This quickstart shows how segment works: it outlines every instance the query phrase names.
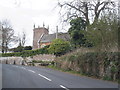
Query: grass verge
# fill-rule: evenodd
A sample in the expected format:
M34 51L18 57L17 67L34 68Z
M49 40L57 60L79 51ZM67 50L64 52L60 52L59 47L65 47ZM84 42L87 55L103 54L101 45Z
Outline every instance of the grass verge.
M53 65L49 65L44 67L49 68L56 70L67 73L79 76L91 78L101 80L108 81L116 83L119 83L120 85L120 82L118 81L112 81L111 79L99 78L97 77L84 74L82 74L82 73L70 70L65 70L61 68L58 68Z

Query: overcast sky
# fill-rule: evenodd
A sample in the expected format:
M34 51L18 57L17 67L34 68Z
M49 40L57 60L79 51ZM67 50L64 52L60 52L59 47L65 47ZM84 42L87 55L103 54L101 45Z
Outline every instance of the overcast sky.
M43 26L43 21L46 27L49 25L50 30L48 31L51 33L55 33L55 30L56 26L60 24L59 21L59 13L58 15L59 10L55 8L57 5L58 0L0 0L0 11L3 11L0 14L0 20L6 19L10 20L10 21L15 32L15 35L20 35L23 31L25 32L27 36L27 40L26 45L32 45L33 37L33 25L35 24L37 28L39 26L37 25L42 26ZM59 31L62 32L60 25L59 27Z
M0 20L2 20L6 19L10 20L11 23L15 32L15 35L22 35L20 34L24 31L26 33L27 39L26 45L31 45L32 47L33 37L33 25L35 24L37 28L39 26L37 25L42 26L43 26L43 21L45 25L47 28L49 24L49 32L51 33L55 33L57 24L59 27L59 32L63 32L65 31L69 28L66 28L66 30L62 30L61 27L59 20L59 16L58 11L59 13L59 8L54 8L57 6L58 0L5 0L0 0ZM71 1L69 0L59 0L60 1ZM116 1L118 0L114 0Z

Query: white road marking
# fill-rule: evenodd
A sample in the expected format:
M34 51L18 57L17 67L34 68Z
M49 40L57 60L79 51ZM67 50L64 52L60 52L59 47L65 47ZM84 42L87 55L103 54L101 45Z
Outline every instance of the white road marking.
M36 72L32 70L31 70L27 70L34 73Z
M64 90L69 90L69 89L62 85L60 85L60 87L66 89Z
M40 74L37 74L40 76L49 81L53 81L52 80Z

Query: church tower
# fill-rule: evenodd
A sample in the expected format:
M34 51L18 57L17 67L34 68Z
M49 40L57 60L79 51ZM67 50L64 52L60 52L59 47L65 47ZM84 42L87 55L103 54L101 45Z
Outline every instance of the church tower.
M37 27L36 29L34 24L33 35L33 49L38 49L39 48L39 44L38 43L40 42L38 42L40 38L43 34L48 34L49 33L48 29L43 26L44 27L39 27L38 25L38 29Z

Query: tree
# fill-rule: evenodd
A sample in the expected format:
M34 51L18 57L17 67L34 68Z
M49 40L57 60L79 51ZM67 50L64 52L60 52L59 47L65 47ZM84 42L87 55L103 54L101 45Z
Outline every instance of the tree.
M16 48L11 49L15 52L21 52L25 49L24 48L23 46L19 46Z
M30 46L26 46L25 45L24 50L32 50L32 47Z
M74 48L81 47L82 46L90 46L90 42L89 45L88 44L88 42L86 42L86 38L84 37L84 33L83 33L86 28L87 24L85 20L84 21L81 17L77 17L79 18L73 19L70 21L71 28L70 26L69 30L70 31L68 31L71 37L71 43Z
M72 30L71 39L71 43L73 46L75 48L83 46L85 46L86 38L85 40L84 34L80 31L74 30L73 32Z
M70 21L71 28L70 26L68 33L69 32L70 33L74 30L79 30L77 31L81 30L85 30L87 25L86 21L80 17L77 18L73 19Z
M22 35L21 42L22 46L24 46L26 41L26 35L24 31Z
M19 35L19 41L18 39L19 46L23 46L24 47L26 40L26 35L24 31L20 37Z
M89 1L84 0L86 1L82 0L73 0L71 1L65 2L61 3L63 2L58 2L58 6L62 7L61 8L60 14L62 15L64 21L62 22L66 21L65 22L72 19L80 17L84 18L88 25L89 23L90 25L90 20L93 20L93 22L97 21L100 16L102 13L102 11L104 15L106 13L104 12L108 13L105 11L109 11L113 12L116 10L112 8L114 7L112 6L115 6L115 2L114 2L110 0L93 0L91 1L87 0ZM65 11L62 11L63 10Z
M18 43L19 43L18 47L13 49L14 52L21 52L25 50L31 50L32 48L33 47L29 46L24 47L26 40L26 35L24 31L21 36L19 34L18 37Z
M21 52L25 50L23 49L31 49L33 47L24 47L26 40L26 35L24 31L21 36L19 34L17 39L18 45L18 47L13 49L11 49L15 52Z
M118 48L118 33L119 33L118 29L119 27L118 22L119 22L117 18L118 18L118 16L114 14L108 14L110 15L106 15L103 17L97 22L92 25L91 25L87 28L88 30L86 31L85 38L88 40L86 41L92 42L97 49L100 50L106 51L111 50L117 50Z
M68 41L64 41L63 39L56 39L52 41L52 43L48 49L49 53L51 53L57 56L63 55L64 54L70 50L70 45Z
M14 30L13 30L11 25L9 21L7 20L2 20L4 21L0 22L2 25L2 53L6 53L8 50L8 48L11 42L16 41L15 37L16 38L14 35Z

